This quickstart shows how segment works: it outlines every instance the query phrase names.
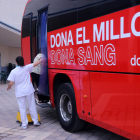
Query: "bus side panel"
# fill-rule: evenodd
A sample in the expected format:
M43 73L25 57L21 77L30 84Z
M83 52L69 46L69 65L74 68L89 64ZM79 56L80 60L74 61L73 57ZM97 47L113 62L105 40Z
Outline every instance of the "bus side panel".
M62 70L52 69L48 69L49 80L49 84L50 98L52 105L55 106L54 103L53 89L53 85L54 81L56 75L62 73L62 74L66 74L70 79L72 82L73 88L74 88L76 103L77 112L80 118L85 120L85 119L82 113L81 106L82 106L81 101L80 87L79 78L79 71Z
M81 106L83 115L86 117L86 121L91 122L89 123L93 123L92 115L90 114L92 114L91 111L91 96L90 81L90 76L89 72L81 71L80 72L80 82L81 98Z
M32 63L31 62L30 48L30 37L24 37L26 38L22 38L22 57L23 55L25 65Z
M140 81L140 75L117 74L111 73L98 73L92 72L90 73L91 85L91 90L92 110L92 116L95 124L100 126L104 128L119 134L130 139L132 139L132 134L136 135L140 137L140 87L139 89Z

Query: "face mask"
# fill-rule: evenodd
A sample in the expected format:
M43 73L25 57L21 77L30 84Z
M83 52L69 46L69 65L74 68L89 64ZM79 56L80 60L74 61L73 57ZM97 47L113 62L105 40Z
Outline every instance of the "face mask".
M19 67L17 64L16 67Z

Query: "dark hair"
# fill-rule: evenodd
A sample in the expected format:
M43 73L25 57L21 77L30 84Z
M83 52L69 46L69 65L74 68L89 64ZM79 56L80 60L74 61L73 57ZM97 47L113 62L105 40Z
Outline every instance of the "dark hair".
M24 58L20 56L19 55L16 59L17 65L20 66L24 66Z

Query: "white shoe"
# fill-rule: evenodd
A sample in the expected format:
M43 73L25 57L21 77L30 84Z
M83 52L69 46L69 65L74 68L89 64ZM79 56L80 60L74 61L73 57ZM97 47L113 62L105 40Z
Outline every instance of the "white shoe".
M27 126L21 126L21 128L25 130L26 128L27 130Z
M41 123L39 122L33 124L36 126L40 126Z

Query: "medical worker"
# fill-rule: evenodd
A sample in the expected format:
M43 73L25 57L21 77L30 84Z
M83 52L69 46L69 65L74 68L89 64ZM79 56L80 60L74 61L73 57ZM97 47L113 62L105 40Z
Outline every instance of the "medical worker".
M34 91L33 85L32 85L30 77L30 73L32 72L33 68L34 67L41 63L41 60L38 61L32 64L24 65L24 61L23 57L20 56L16 58L17 67L11 71L11 72L7 80L10 81L9 86L8 84L7 90L10 90L13 84L15 83L15 92L17 100L19 107L20 115L22 123L21 127L23 128L21 129L27 129L28 121L26 111L26 100L27 100L31 117L34 123L34 125L38 126L41 124L38 121L38 116L35 102Z

